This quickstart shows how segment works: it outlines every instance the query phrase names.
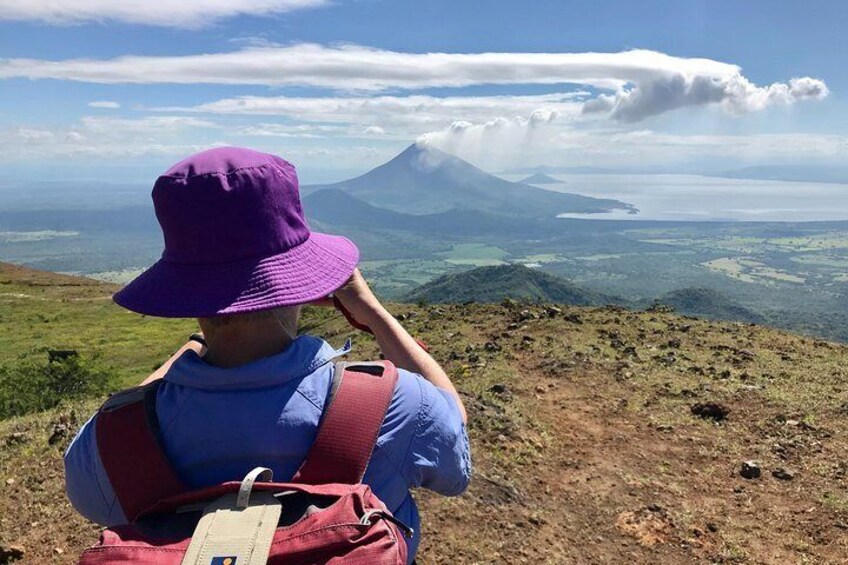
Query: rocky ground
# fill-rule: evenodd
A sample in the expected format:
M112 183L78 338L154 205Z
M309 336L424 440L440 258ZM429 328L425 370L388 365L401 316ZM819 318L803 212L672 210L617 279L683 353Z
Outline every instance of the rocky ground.
M667 312L632 312L611 308L506 305L396 306L392 309L445 365L464 397L469 413L475 468L473 484L465 495L450 500L418 492L424 526L420 563L661 563L848 563L848 348L755 326L692 320ZM72 563L82 548L96 539L98 529L75 515L63 497L61 451L99 400L95 399L0 423L0 562ZM339 317L323 310L306 313L305 328L336 343L352 334ZM355 358L373 358L376 347L366 336L355 335ZM23 308L10 299L3 306Z

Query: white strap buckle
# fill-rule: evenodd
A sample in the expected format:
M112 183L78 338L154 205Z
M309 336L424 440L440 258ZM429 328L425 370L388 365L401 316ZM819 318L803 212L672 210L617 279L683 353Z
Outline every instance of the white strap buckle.
M255 482L270 482L273 478L273 472L270 468L260 467L256 467L247 474L241 483L237 497L236 504L236 508L243 509L248 507L251 493L253 487Z

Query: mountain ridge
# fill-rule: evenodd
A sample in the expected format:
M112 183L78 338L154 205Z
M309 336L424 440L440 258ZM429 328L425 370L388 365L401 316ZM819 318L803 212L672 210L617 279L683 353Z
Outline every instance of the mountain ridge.
M733 320L761 324L765 322L765 318L761 315L727 296L713 289L702 287L689 287L670 291L657 298L654 303L670 306L677 312L688 315L696 316L714 320Z
M410 302L441 303L463 303L467 302L496 303L508 298L534 302L545 302L583 306L596 306L608 304L624 304L623 299L602 294L576 285L566 279L518 264L481 267L458 273L447 273L413 290L405 296L404 300Z

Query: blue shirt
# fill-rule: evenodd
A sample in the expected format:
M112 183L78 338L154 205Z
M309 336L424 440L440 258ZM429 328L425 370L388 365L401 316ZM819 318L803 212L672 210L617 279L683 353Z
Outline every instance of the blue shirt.
M209 364L191 350L181 355L170 368L157 392L156 410L166 454L182 481L193 489L239 479L256 466L271 467L277 482L290 480L304 459L316 435L317 427L335 370L332 359L349 352L349 344L337 351L321 339L301 335L281 353L235 368L222 369ZM420 521L416 505L408 489L421 486L448 496L463 493L471 476L469 440L455 399L417 374L399 369L399 379L363 480L400 520L415 529L415 535L408 543L411 562L419 543ZM66 489L71 503L85 518L107 526L126 522L99 456L93 422L95 415L82 427L65 453Z

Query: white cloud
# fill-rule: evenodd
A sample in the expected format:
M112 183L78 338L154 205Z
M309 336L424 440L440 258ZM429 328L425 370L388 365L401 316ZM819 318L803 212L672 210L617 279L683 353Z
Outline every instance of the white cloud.
M205 27L225 18L242 15L263 16L326 5L328 0L109 0L0 0L0 20L21 20L36 21L52 24L73 24L77 23L115 21L127 23L170 27L193 28Z
M599 112L608 114L614 119L626 122L636 122L648 117L687 106L700 106L710 104L720 104L728 112L736 114L758 111L772 105L787 105L800 101L822 99L830 93L823 81L807 77L790 80L788 84L777 83L764 87L758 87L740 74L718 76L673 74L665 77L659 77L640 84L630 89L621 89L613 95L602 94L585 104L584 112L588 114Z
M147 155L178 155L212 145L213 141L199 142L196 135L202 131L218 133L220 128L212 122L189 117L173 116L156 116L133 119L86 116L71 126L49 130L23 127L16 127L0 130L0 146L5 147L8 158L12 160L51 157L72 157L103 158L117 156L137 157Z
M42 142L46 140L52 140L54 137L54 133L48 130L24 127L17 127L10 130L10 135L15 137L20 142L26 143L35 142Z
M224 99L189 108L162 108L157 110L171 112L175 111L248 116L276 116L296 121L357 125L361 131L379 127L386 134L412 138L430 130L443 128L458 120L485 121L495 116L510 116L529 115L537 111L551 112L565 118L579 117L582 105L577 99L589 95L584 92L545 95L523 96L470 96L436 97L423 95L359 97L328 97L314 98L249 96ZM373 129L365 133L373 134L378 132Z
M120 103L113 101L109 101L103 100L105 101L93 101L88 103L88 106L92 108L105 109L118 109L121 107Z
M615 53L403 53L352 45L331 47L315 44L297 44L289 46L254 46L234 52L183 56L126 56L108 60L80 59L53 61L30 59L0 59L0 78L58 79L100 83L196 83L311 86L347 91L383 91L393 89L419 89L433 87L463 87L485 84L516 84L579 85L613 91L586 102L584 113L605 113L620 121L635 121L681 107L720 104L729 111L738 113L758 110L776 103L785 104L828 96L827 86L821 80L805 77L764 87L757 86L743 76L738 66L708 59L675 57L653 51L637 50ZM255 98L221 100L217 105L234 104L270 104ZM277 100L283 105L293 106L298 100ZM398 100L384 97L383 104ZM338 103L338 99L331 99L327 104ZM448 98L438 103L448 104Z
M0 61L0 78L24 77L34 79L47 78L102 83L196 83L318 86L336 89L377 91L396 88L459 87L481 84L581 84L607 89L618 89L629 83L640 83L655 77L670 74L726 76L738 73L740 69L734 65L705 59L679 58L651 51L639 50L615 53L403 53L353 45L333 47L305 43L286 46L253 46L234 52L179 56L127 56L111 59L73 59L58 61L31 59L8 59Z
M213 122L190 117L176 116L150 116L142 118L130 119L95 116L85 116L80 120L83 127L88 131L96 133L125 133L162 135L188 128L215 128L219 126Z
M237 131L238 135L246 136L315 139L323 138L334 135L344 135L350 128L343 126L339 126L304 124L298 124L260 123L245 127Z

